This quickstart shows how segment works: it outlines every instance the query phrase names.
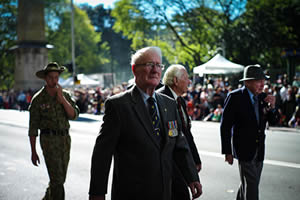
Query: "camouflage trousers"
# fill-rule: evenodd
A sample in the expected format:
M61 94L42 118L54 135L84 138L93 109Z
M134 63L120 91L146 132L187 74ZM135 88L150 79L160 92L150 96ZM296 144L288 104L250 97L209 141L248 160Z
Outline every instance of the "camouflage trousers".
M49 185L44 196L43 200L64 200L65 198L64 184L66 177L68 165L70 157L71 139L69 135L63 136L52 135L40 134L40 142L49 176L50 180Z

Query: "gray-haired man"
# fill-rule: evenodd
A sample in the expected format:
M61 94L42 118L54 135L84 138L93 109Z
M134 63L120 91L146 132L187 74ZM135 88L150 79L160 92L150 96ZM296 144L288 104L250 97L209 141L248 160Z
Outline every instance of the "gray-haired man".
M225 154L225 161L232 165L234 157L238 159L241 183L236 200L259 200L259 186L260 178L263 166L263 162L265 153L265 132L266 122L275 123L278 119L275 108L275 97L271 95L267 95L262 93L264 86L264 80L270 78L265 75L262 69L259 65L249 65L244 70L244 77L239 81L244 81L245 86L229 93L225 100L224 109L221 122L221 134L222 154Z
M187 140L198 172L201 170L201 162L196 145L195 145L193 137L191 131L191 121L187 113L185 99L181 96L188 91L188 87L191 82L189 79L188 74L184 66L177 64L169 66L165 73L163 78L163 82L164 86L157 91L158 92L166 95L177 101L177 108L180 115L183 133ZM183 177L178 169L175 164L175 169L173 174L172 191L172 200L189 200L190 197L187 185Z

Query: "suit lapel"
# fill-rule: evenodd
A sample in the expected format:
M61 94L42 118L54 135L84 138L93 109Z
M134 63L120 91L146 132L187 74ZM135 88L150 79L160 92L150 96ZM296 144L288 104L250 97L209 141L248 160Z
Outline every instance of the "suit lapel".
M160 145L155 137L157 137L153 134L154 130L152 124L152 119L151 121L149 113L142 98L140 93L136 87L136 85L132 90L132 99L134 103L133 104L133 109L136 113L137 116L139 120L143 126L145 128L146 132L151 139L154 144L159 148L160 148Z
M173 99L174 99L174 97L171 91L168 86L164 86L165 88L164 87L165 93L166 95Z
M191 124L190 119L190 118L187 112L185 100L183 97L179 97L181 98L181 105L184 111L185 115L187 119L187 129L191 128L190 127L190 122Z

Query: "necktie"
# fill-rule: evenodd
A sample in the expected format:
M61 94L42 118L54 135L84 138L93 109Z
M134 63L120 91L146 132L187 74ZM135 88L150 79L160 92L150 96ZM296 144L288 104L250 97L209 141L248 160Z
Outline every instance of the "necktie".
M179 96L177 99L177 106L178 110L182 123L183 132L185 132L187 128L187 125L183 115L181 103L181 99Z
M258 103L258 99L257 96L253 96L254 105L253 103L254 108L257 121L259 124L259 110L258 106L259 107Z
M157 110L155 103L155 99L153 97L149 97L147 100L147 101L149 105L149 113L151 117L152 121L152 123L154 130L154 135L156 135L159 140L160 138L160 120L158 115Z

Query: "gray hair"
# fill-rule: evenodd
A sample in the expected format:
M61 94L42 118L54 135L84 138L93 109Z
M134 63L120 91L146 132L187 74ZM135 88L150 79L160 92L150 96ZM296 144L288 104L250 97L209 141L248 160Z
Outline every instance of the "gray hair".
M141 60L143 59L145 55L149 55L147 54L151 52L155 53L160 56L161 61L162 59L162 53L160 48L155 46L150 46L152 47L147 47L140 49L133 54L131 58L131 65L136 64Z
M166 71L163 78L163 84L170 86L172 86L174 83L174 77L181 78L183 76L184 72L183 70L187 71L183 65L178 64L174 64L170 66L169 66Z

